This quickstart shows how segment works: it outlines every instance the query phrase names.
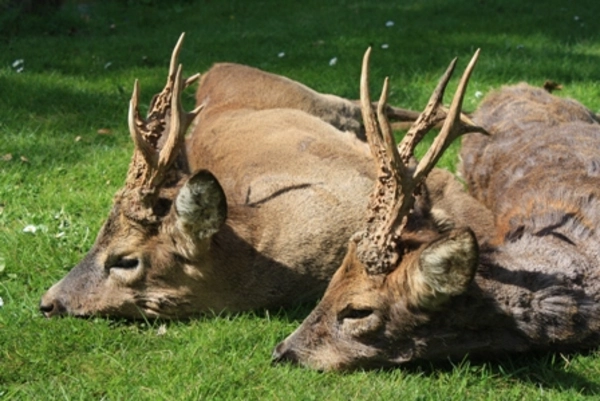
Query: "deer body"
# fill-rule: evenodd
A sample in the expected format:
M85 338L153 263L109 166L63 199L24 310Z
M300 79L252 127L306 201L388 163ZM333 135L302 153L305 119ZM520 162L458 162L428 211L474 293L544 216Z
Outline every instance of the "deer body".
M285 306L319 297L345 252L345 243L353 231L359 227L360 215L373 182L373 173L367 147L351 133L340 131L322 121L299 110L285 109L253 110L233 110L211 115L209 108L205 119L200 112L198 125L189 141L188 152L203 156L189 158L193 170L204 169L211 171L220 182L227 197L228 217L223 228L213 236L209 252L218 270L213 277L225 285L219 296L228 300L218 310L246 310L261 307Z
M356 137L361 135L360 108L352 102L330 95L322 95L294 81L241 65L217 64L203 76L197 95L197 109L187 114L180 109L179 92L197 77L183 80L175 64L180 43L174 52L167 86L153 101L146 121L137 115L137 83L130 108L130 130L136 146L125 187L116 195L113 209L86 258L43 296L40 308L46 316L65 314L180 318L210 312L251 310L257 308L287 306L319 297L343 256L348 238L359 227L361 215L374 178L368 147ZM193 131L184 142L183 136L193 120Z
M436 224L435 215L419 208L419 194L414 194L415 208L395 220L406 225L397 227L390 247L379 248L379 254L365 255L356 250L373 242L365 235L352 242L343 264L335 274L321 302L297 330L275 348L273 357L276 362L289 361L322 370L339 370L396 365L412 361L462 358L466 355L488 358L509 352L588 349L600 345L600 260L598 224L600 220L598 179L600 128L594 115L575 102L554 97L540 90L522 85L505 89L488 97L473 116L473 121L486 129L490 135L470 134L463 139L462 170L472 194L486 205L494 220L487 235L477 232L479 247L467 227L476 225L476 211L469 220L469 207L452 215L455 229ZM390 257L395 264L374 269L369 263L380 263ZM367 129L367 137L377 137L378 128ZM398 185L411 187L412 181L398 179ZM400 210L389 197L391 210ZM381 193L373 192L371 200L382 197ZM382 163L395 158L380 156Z
M523 349L574 349L588 348L600 343L600 235L597 229L600 225L600 127L596 116L579 103L554 96L542 89L520 84L489 95L473 116L474 120L488 130L490 136L473 135L463 139L462 172L468 183L471 194L482 201L494 214L497 229L494 240L482 249L479 286L495 300L496 308L512 320L515 342L521 338Z

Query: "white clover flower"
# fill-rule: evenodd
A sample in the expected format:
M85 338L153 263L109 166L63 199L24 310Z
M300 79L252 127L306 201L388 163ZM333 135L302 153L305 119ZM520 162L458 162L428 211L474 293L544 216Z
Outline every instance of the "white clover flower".
M382 50L383 49L387 49L389 48L389 44L385 43L381 45Z
M481 98L483 95L484 94L480 91L476 91L474 95L477 99Z
M24 60L22 59L17 59L10 65L14 68L17 73L21 73L24 69Z
M331 58L329 62L329 66L333 66L336 65L338 60L337 57L332 57L334 58Z
M385 25L386 27L390 27L394 26L394 21L390 21L392 20L388 21L387 21Z
M30 233L35 234L37 230L37 227L34 225L28 225L24 227L23 232L26 233Z
M279 52L277 56L280 58L286 57L285 56L285 52Z

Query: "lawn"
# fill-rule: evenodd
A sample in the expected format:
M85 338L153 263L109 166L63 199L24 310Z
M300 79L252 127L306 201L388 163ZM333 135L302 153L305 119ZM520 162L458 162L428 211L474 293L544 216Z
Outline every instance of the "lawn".
M37 309L41 294L85 256L111 206L112 198L124 180L132 150L126 122L128 102L134 79L140 79L143 105L164 85L171 50L181 32L187 32L181 60L187 73L202 72L219 60L243 63L296 79L320 91L357 99L360 62L364 50L372 45L372 88L388 74L391 79L391 104L420 110L450 60L457 55L461 72L475 49L483 49L465 100L465 110L473 110L486 92L504 84L526 81L540 86L548 78L563 84L562 95L576 98L596 112L600 111L600 31L596 20L600 12L600 1L588 0L578 2L502 0L407 0L400 2L372 0L329 1L153 0L78 1L51 13L17 13L0 0L0 294L0 399L210 400L378 400L580 400L600 397L600 353L523 355L488 362L464 361L434 365L424 364L394 370L323 374L291 366L271 366L271 349L303 320L312 305L290 310L205 317L185 322L124 322L105 319L44 319ZM457 162L457 145L452 146L440 163L451 170ZM187 108L193 105L193 89L184 94Z

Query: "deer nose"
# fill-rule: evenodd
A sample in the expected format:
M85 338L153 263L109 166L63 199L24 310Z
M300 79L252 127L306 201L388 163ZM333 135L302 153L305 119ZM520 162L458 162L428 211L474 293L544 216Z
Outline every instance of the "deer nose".
M285 342L282 342L276 346L272 354L272 363L274 364L287 362L290 363L298 363L298 356L292 348L286 346Z
M46 318L50 318L54 316L58 316L65 313L66 309L60 300L56 299L46 299L43 297L40 303L39 308L41 312Z

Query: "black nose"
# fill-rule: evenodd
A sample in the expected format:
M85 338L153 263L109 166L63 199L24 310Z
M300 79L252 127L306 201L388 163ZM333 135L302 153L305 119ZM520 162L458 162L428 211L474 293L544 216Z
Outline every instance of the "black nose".
M47 299L42 299L40 303L39 308L41 312L45 317L49 318L55 316L61 315L65 313L65 308L63 304L57 299L45 300Z
M276 346L272 354L272 362L273 364L286 362L295 364L298 363L298 359L297 355L294 350L286 346L284 341Z

